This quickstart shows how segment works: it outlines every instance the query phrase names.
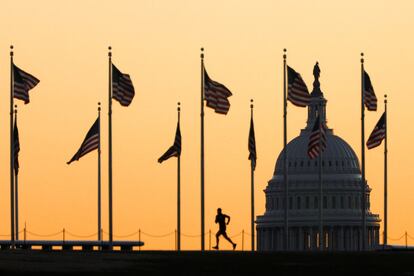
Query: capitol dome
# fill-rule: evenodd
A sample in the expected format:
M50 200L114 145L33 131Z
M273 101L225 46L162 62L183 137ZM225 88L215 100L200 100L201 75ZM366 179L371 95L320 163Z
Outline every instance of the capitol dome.
M357 250L361 248L362 242L361 179L361 171L358 158L351 146L344 140L338 136L327 126L326 113L326 100L320 88L319 79L319 68L317 63L314 69L315 79L310 103L308 107L308 116L305 128L300 131L300 135L289 142L286 147L286 151L282 150L277 159L273 175L264 191L266 196L265 213L256 219L257 237L257 247L258 251L303 250ZM365 196L366 204L366 232L365 245L368 249L376 247L379 243L379 216L370 212L370 194L371 190L366 182ZM311 159L308 155L309 138L318 115L326 133L326 147L319 158ZM287 155L286 160L287 173L288 201L286 205L286 193L284 175L285 151ZM286 224L286 213L288 218L288 236L285 232ZM323 234L319 236L322 228Z
M324 168L324 174L358 174L360 171L359 161L353 149L341 138L333 134L333 130L328 130L326 134L326 148L323 154L323 161L322 165ZM302 130L301 135L295 138L287 144L287 151L289 154L289 160L288 165L290 174L300 173L313 174L318 173L318 168L317 161L310 159L307 153L310 131ZM281 175L283 174L283 158L284 153L282 150L277 160L274 172L274 176Z

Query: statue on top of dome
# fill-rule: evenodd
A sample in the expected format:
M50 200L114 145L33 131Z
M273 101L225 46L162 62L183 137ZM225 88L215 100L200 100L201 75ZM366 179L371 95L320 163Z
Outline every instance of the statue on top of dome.
M323 95L322 91L320 89L320 85L319 81L320 73L321 72L319 67L319 63L317 61L316 63L313 70L313 74L315 79L313 83L313 90L311 94L313 96L318 96Z
M316 63L313 70L313 74L315 78L315 80L318 80L320 75L320 69L317 61Z

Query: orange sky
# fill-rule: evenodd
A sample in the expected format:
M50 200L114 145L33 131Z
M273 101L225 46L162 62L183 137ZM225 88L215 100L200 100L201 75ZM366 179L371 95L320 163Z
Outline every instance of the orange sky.
M172 159L160 165L155 161L173 142L176 123L176 101L182 101L182 233L189 235L199 235L200 231L200 58L200 47L205 47L205 64L211 78L225 84L233 93L230 112L227 116L215 114L211 109L206 109L205 123L206 177L206 229L215 232L214 215L218 206L231 216L230 236L250 229L250 176L247 147L249 120L249 99L255 99L255 123L258 154L255 189L257 215L264 212L264 190L272 176L275 162L283 144L282 97L282 48L288 48L288 64L300 72L311 89L313 80L312 71L314 63L319 60L321 71L321 87L328 101L328 124L360 154L360 52L365 51L366 66L379 100L379 111L366 113L366 137L371 131L383 110L383 93L389 94L389 237L398 238L406 231L414 237L414 224L411 216L414 172L411 167L413 131L411 125L413 117L412 104L414 100L411 73L414 63L414 40L410 35L414 27L412 1L291 1L222 1L218 0L200 1L97 1L7 0L0 3L0 89L3 99L0 103L0 191L0 235L6 235L10 232L9 173L9 94L10 80L9 45L15 45L15 64L39 78L41 82L31 93L31 103L27 106L18 100L20 141L20 230L26 222L30 232L42 234L54 233L65 227L70 232L83 235L96 233L97 156L96 151L67 167L66 162L73 156L96 116L97 101L103 102L102 140L103 222L104 231L108 232L107 197L107 46L113 46L113 61L122 72L130 74L136 90L134 101L128 108L113 103L113 135L114 235L124 235L141 229L146 233L160 235L172 232L176 226L176 161ZM371 210L383 216L383 147L366 152L367 179L371 188ZM288 139L293 139L305 124L307 110L288 105ZM147 249L174 249L174 237L154 238L142 235ZM182 237L182 249L199 249L201 240L197 237ZM245 248L251 243L246 235ZM234 241L241 243L240 234Z

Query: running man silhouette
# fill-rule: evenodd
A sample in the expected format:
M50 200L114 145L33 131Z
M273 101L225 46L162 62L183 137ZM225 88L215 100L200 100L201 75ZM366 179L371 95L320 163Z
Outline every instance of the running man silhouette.
M234 251L236 247L236 243L235 243L227 236L226 229L226 225L228 225L230 221L230 216L223 214L221 208L218 208L217 210L217 214L214 222L219 224L219 230L216 234L216 246L214 246L211 248L218 250L219 248L219 239L220 235L221 235L233 245L233 249ZM227 221L226 223L226 219L227 217Z

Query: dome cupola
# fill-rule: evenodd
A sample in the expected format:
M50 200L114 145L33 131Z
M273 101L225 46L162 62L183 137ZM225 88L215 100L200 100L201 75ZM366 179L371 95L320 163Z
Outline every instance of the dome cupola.
M322 163L324 174L347 174L349 173L360 174L360 170L358 158L354 151L348 143L338 136L334 135L333 129L330 129L327 125L326 108L327 102L321 89L319 79L321 70L317 61L313 70L314 79L310 102L308 106L308 115L306 127L302 129L299 136L290 141L287 145L287 163L289 174L316 173L318 172L317 160L310 159L307 153L309 138L318 113L326 130L326 149L322 152L323 159ZM277 159L274 174L283 177L283 158L284 152L282 151Z

